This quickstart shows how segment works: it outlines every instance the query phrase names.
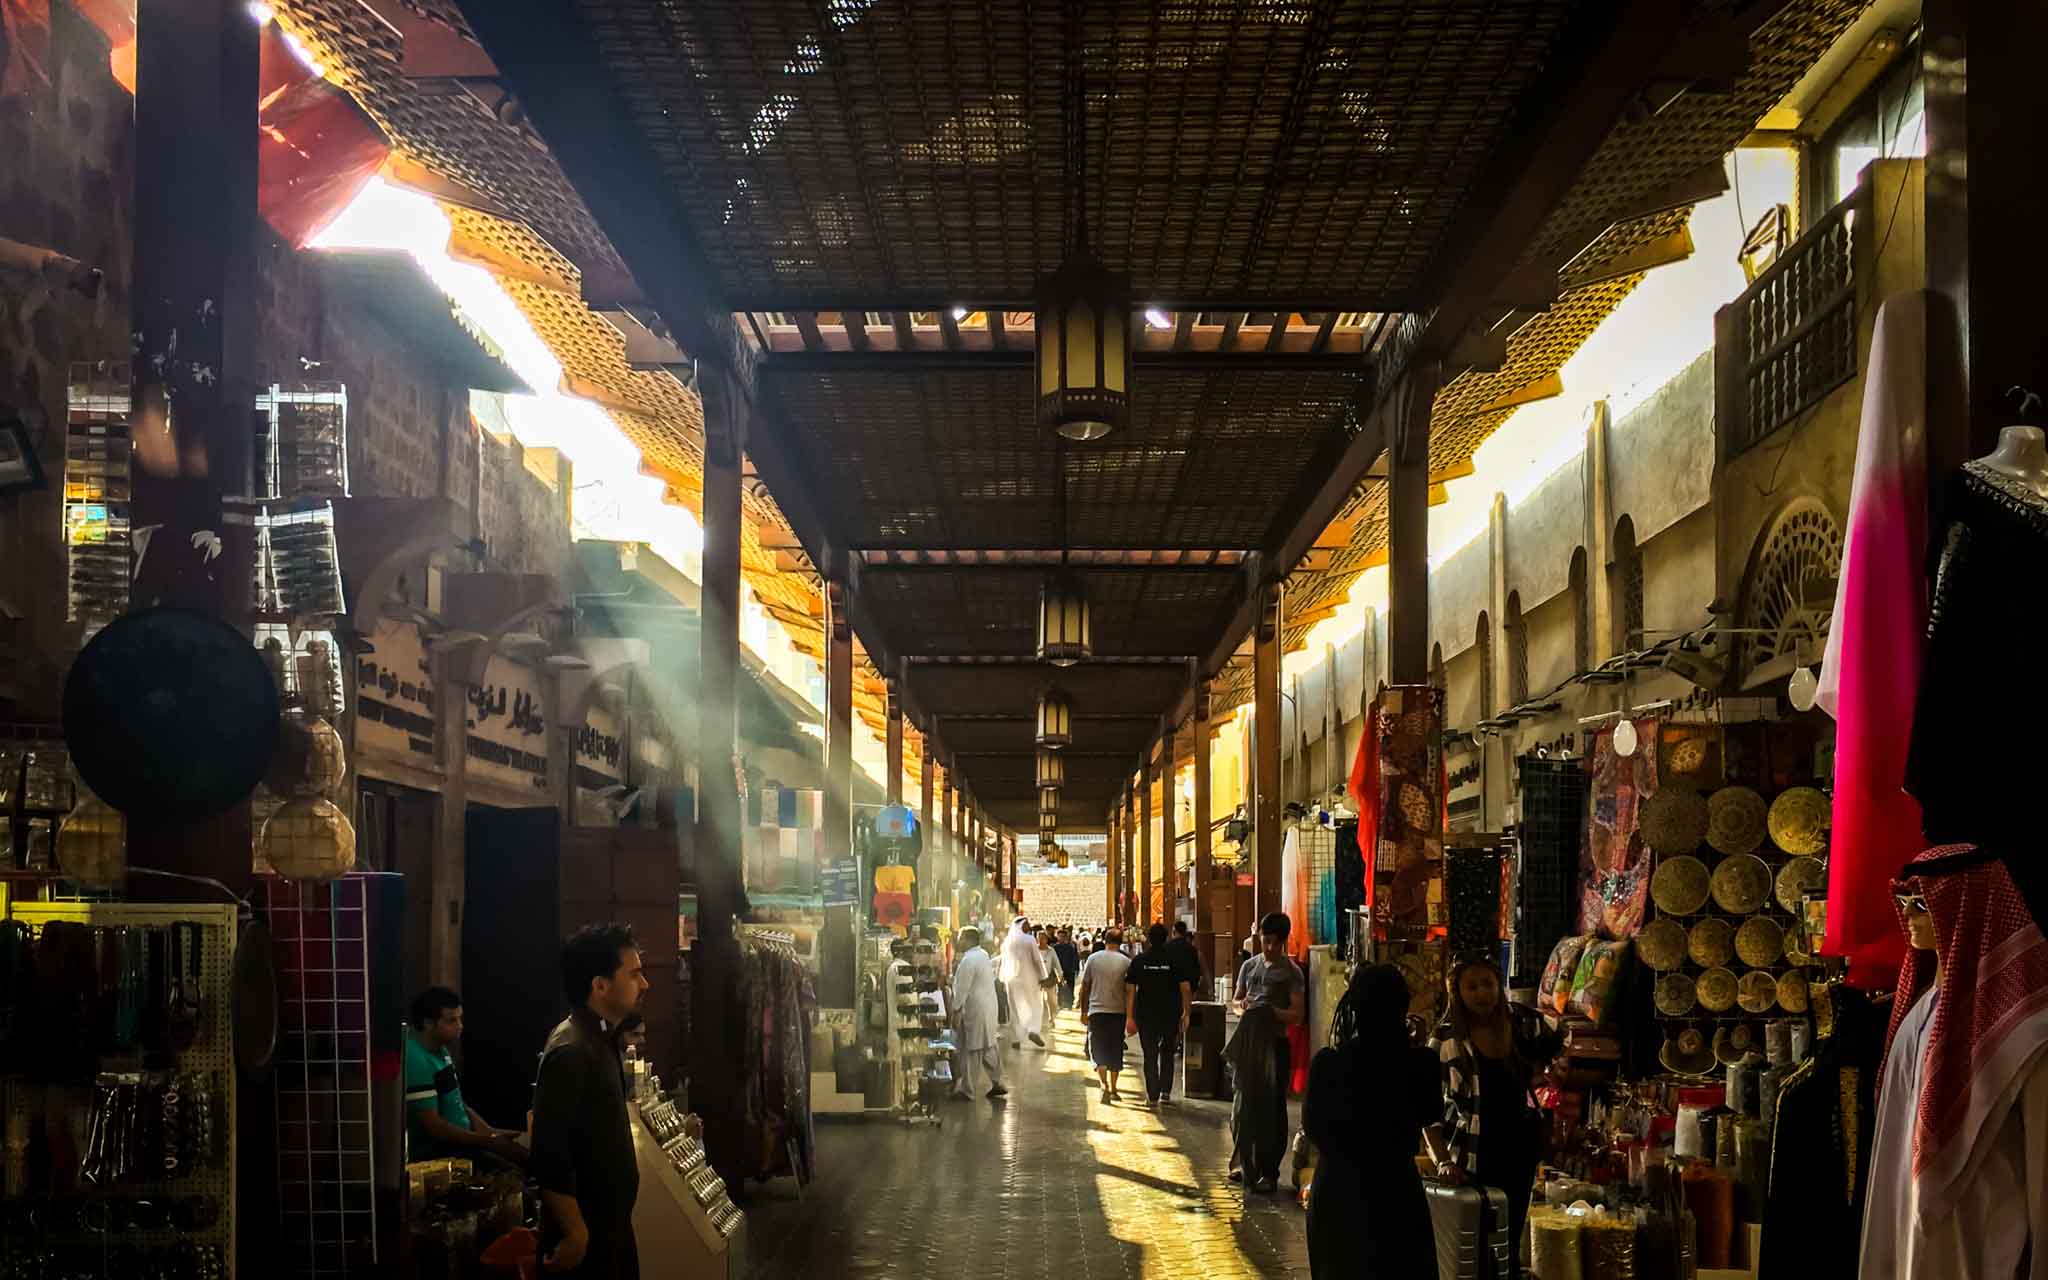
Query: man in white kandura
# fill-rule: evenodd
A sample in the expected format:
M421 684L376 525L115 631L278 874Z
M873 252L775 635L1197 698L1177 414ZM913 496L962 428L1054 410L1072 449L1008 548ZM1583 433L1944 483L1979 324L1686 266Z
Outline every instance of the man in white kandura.
M955 1097L971 1099L980 1079L989 1082L985 1096L991 1099L1005 1097L998 1034L998 1018L994 962L981 946L979 929L969 925L956 934L956 960L951 991L957 1053Z
M1034 934L1025 918L1020 916L1013 923L1003 943L1001 977L1007 988L1010 1017L1010 1045L1017 1048L1020 1035L1041 1048L1046 1044L1040 1032L1043 1013L1041 986L1047 975L1046 963L1036 943Z

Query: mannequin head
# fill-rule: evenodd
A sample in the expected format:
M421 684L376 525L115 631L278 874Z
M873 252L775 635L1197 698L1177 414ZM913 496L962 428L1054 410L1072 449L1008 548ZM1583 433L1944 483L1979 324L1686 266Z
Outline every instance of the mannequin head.
M1937 935L1933 918L1923 893L1903 890L1894 896L1905 927L1910 946L1917 951L1937 951Z

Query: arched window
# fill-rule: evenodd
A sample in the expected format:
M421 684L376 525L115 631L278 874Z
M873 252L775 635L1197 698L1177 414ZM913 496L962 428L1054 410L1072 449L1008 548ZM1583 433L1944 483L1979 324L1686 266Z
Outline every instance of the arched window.
M1518 592L1511 592L1508 597L1504 619L1504 633L1507 649L1508 706L1518 706L1530 697L1528 641L1527 633Z
M1481 611L1476 619L1475 648L1480 669L1479 684L1480 695L1479 712L1481 719L1492 719L1495 709L1495 692L1492 642L1489 617L1485 611Z
M1570 566L1569 589L1574 621L1574 672L1586 672L1592 665L1590 606L1587 588L1587 556L1584 547L1575 549Z
M1615 530L1612 562L1609 572L1610 595L1613 602L1616 633L1616 651L1631 652L1645 647L1645 582L1643 562L1630 517L1622 516Z

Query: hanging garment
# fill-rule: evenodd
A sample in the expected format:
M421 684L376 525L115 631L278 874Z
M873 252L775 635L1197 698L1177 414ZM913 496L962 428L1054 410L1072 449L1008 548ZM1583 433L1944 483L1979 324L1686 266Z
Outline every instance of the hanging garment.
M1599 732L1592 756L1592 803L1587 807L1586 830L1579 880L1579 931L1615 938L1631 937L1643 923L1651 870L1648 852L1637 827L1638 810L1657 790L1656 752L1645 744L1625 758L1614 751L1612 728ZM1635 723L1639 744L1658 742L1658 722L1647 719Z
M1584 760L1555 760L1524 757L1520 762L1522 794L1521 863L1516 882L1514 971L1510 986L1526 989L1535 987L1558 940L1573 933L1576 920L1576 884L1588 782Z
M1359 816L1355 837L1359 862L1358 873L1362 882L1362 898L1353 904L1371 913L1374 896L1374 870L1380 821L1379 707L1376 700L1367 712L1359 746L1348 781L1348 795ZM1340 848L1340 866L1343 861Z
M2048 636L2048 595L2040 590L2040 567L2048 562L2048 504L2027 486L1982 462L1971 462L1949 481L1944 498L1930 617L1904 782L1923 808L1928 841L2024 846L2038 828L2039 737L2029 715L2009 713L2015 701L2029 698L2035 688L2031 668L2019 654ZM2014 876L2024 876L2029 868L2015 866Z
M1281 859L1282 910L1291 923L1287 953L1299 963L1304 962L1310 939L1307 913L1306 874L1301 851L1300 832L1298 826L1291 823L1284 830Z
M1841 575L1819 680L1818 704L1838 720L1825 953L1848 958L1850 982L1882 990L1896 972L1904 950L1889 896L1891 878L1923 845L1920 804L1903 789L1909 743L1895 728L1913 718L1926 617L1925 296L1911 292L1885 301L1876 318L1861 419Z
M1901 969L1880 1088L1861 1260L1862 1275L1957 1277L1968 1280L2048 1279L2048 1172L2041 1157L2048 1126L2048 946L2000 857L1974 846L1939 846L1914 858L1896 885L1924 895L1936 936L1936 952L1909 950Z
M1861 1232L1868 1186L1875 1113L1875 1082L1884 1044L1885 1010L1866 994L1837 983L1829 989L1832 1031L1806 1062L1795 1068L1777 1092L1768 1188L1764 1211L1759 1280L1857 1280L1858 1259L1841 1245Z
M1361 843L1364 822L1339 823L1336 829L1336 851L1333 878L1333 911L1336 936L1337 959L1351 959L1352 930L1349 924L1354 912L1366 907L1367 874Z

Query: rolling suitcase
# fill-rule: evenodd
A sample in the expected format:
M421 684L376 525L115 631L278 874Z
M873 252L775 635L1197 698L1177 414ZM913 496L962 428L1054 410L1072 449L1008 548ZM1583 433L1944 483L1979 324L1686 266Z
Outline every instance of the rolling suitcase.
M1439 1280L1508 1280L1511 1243L1508 1237L1508 1209L1505 1193L1497 1188L1451 1186L1425 1181L1437 1252Z

